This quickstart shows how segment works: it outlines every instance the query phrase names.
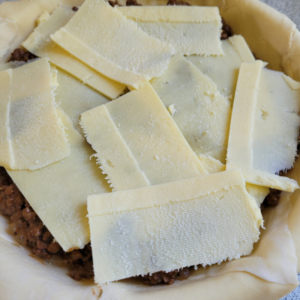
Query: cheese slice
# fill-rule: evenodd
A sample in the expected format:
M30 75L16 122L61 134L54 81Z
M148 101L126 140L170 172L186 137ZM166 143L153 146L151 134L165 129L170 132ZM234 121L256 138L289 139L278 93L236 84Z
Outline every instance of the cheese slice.
M54 43L50 38L51 35L67 23L75 13L75 12L70 9L59 7L53 12L54 13L45 20L45 15L41 16L42 20L40 24L28 38L22 44L22 46L35 55L41 57L45 57L49 59L51 63L71 74L83 82L111 99L114 99L124 92L125 86L110 79L97 72Z
M153 87L167 108L173 107L172 117L181 131L188 143L197 155L211 156L213 158L225 163L226 154L231 112L231 107L228 100L218 92L216 84L208 77L201 72L191 63L178 54L171 59L168 69L161 77L153 79L151 83Z
M74 127L77 131L81 132L81 128L79 124L79 121L81 113L103 104L109 103L109 100L105 97L81 82L72 76L62 71L58 70L57 75L57 80L59 85L56 90L56 100L60 105L60 106L66 113L70 118L72 122Z
M70 148L67 142L66 134L60 119L57 114L54 93L56 86L56 74L51 70L50 65L46 59L41 59L12 70L10 69L0 72L1 107L0 112L1 116L0 137L1 135L0 145L1 143L0 164L5 167L11 169L27 169L34 170L60 160L70 155Z
M253 198L248 195L242 175L239 171L229 171L211 175L198 177L166 184L107 194L88 196L88 206L95 277L95 282L100 284L125 278L152 273L163 270L170 271L188 266L219 264L223 261L237 259L244 255L250 254L253 248L253 244L259 239L259 228L262 224L262 216Z
M224 52L224 56L188 56L187 59L191 62L202 72L214 81L218 88L221 94L229 98L232 103L234 97L236 85L238 77L239 69L242 62L250 63L256 61L251 51L243 37L239 35L235 35L227 40L222 40L222 48Z
M60 244L64 251L71 251L72 249L83 248L90 240L90 234L87 213L86 200L88 195L102 193L109 193L110 189L101 171L97 166L95 162L90 160L90 156L94 153L83 137L73 128L71 121L63 111L59 111L60 114L67 131L71 147L71 155L65 159L57 163L45 167L39 170L31 171L27 170L15 171L8 170L9 175L54 237L56 241Z
M189 55L195 54L198 55L223 55L220 37L222 25L218 7L183 6L125 6L116 8L128 18L136 21L139 27L148 34L174 46L177 53Z
M243 63L241 67L235 97L229 137L226 168L229 170L236 169L240 169L245 177L246 182L291 192L299 187L296 181L285 177L281 177L273 174L282 169L288 169L292 167L296 156L298 132L300 123L300 119L297 114L299 111L300 90L292 90L283 77L282 73L265 69L262 69L265 64L260 61L253 63Z
M87 0L66 25L51 36L54 41L73 55L102 74L114 80L122 83L132 88L138 88L153 77L160 76L167 67L170 58L173 53L173 47L154 38L149 36L143 31L139 29L134 21L126 19L118 10L102 0Z
M97 157L103 171L107 175L112 187L116 190L122 190L164 183L194 177L203 174L208 174L184 138L170 115L153 89L149 84L145 84L141 89L131 92L114 101L83 113L81 119L81 124L88 141L97 153Z
M199 155L198 158L200 159L201 163L208 172L210 174L222 172L226 170L226 165L221 163L220 161L215 159L211 157L208 157L204 155ZM269 188L262 186L255 185L248 183L246 183L246 187L247 191L255 200L258 206L259 207L270 192Z

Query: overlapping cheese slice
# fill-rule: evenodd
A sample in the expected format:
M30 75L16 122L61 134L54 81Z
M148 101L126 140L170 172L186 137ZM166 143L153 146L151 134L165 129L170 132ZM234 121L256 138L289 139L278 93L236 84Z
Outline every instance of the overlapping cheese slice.
M138 88L152 78L160 76L167 67L170 58L174 51L172 46L147 35L143 30L139 29L134 21L126 19L118 10L102 0L87 0L66 25L51 36L54 41L73 55L102 74L114 80L122 83L132 88Z
M245 177L246 182L287 191L293 191L298 188L297 182L291 179L274 175L277 172L282 169L288 169L292 167L296 156L298 131L300 123L300 119L298 115L300 102L300 89L295 90L290 87L282 73L269 70L263 69L264 63L258 61L254 63L243 63L240 70L234 102L233 112L231 121L227 157L227 169L240 169Z
M50 35L54 33L68 22L74 14L75 12L70 9L60 7L55 10L51 16L46 12L40 17L40 23L38 26L22 45L29 51L39 57L45 57L49 59L51 63L71 74L83 82L111 99L114 99L124 92L125 86L106 77L84 64L62 48L57 45L50 39Z
M227 97L232 101L234 97L238 76L240 66L242 62L250 63L256 61L251 51L243 37L238 35L235 35L227 40L222 40L222 48L224 52L224 56L188 56L187 59L191 62L202 72L214 81L217 86L220 93Z
M242 175L239 171L227 171L225 172L149 187L107 194L88 196L88 207L95 276L95 281L99 284L139 275L143 275L163 270L167 271L200 264L204 266L228 260L237 259L244 255L250 254L253 248L253 243L259 239L259 228L262 223L262 216L253 198L248 195Z
M71 121L63 111L59 111L67 132L71 147L71 155L64 160L35 171L24 170L18 171L8 171L9 175L54 237L65 251L70 251L77 248L83 248L90 240L90 234L87 213L86 200L88 195L102 193L107 193L111 191L101 171L97 166L95 162L90 160L93 151L82 136L73 128Z
M28 169L32 170L41 168L47 165L60 160L70 155L70 149L62 122L57 114L54 93L56 86L56 74L51 70L50 65L46 59L41 59L14 69L8 69L0 72L0 137L0 165L10 169Z
M179 130L174 121L153 89L149 84L145 84L141 89L131 92L109 103L93 109L82 114L81 124L88 141L97 153L97 157L103 171L107 175L112 187L116 190L122 190L158 184L194 177L203 174L207 174L200 161L190 147Z
M191 147L197 155L204 155L207 157L211 157L225 163L226 154L231 112L231 107L229 101L218 92L216 84L208 77L200 71L191 63L185 59L180 55L176 55L171 60L168 69L161 77L153 79L151 83L153 87L165 105L170 111L174 120Z
M118 7L117 9L128 18L135 20L140 28L150 35L173 45L177 53L189 55L195 54L200 55L223 55L220 38L222 23L218 7L183 6L129 6L127 7Z
M56 100L71 120L75 129L81 133L81 128L79 124L80 117L81 113L103 104L109 103L109 100L94 90L87 86L83 84L78 80L72 76L62 71L57 70L57 80L59 85L56 90Z

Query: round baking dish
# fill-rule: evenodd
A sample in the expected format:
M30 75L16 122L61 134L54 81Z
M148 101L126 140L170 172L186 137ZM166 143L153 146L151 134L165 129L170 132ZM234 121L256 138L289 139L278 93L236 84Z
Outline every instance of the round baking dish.
M66 276L67 271L65 267L54 261L50 263L34 259L29 256L28 250L19 246L7 232L8 225L6 220L0 215L0 300L38 300L42 299L53 300L61 299L66 300L119 299L142 300L151 299L199 299L203 300L228 299L259 300L278 299L295 289L298 283L297 274L300 270L299 260L297 268L297 256L300 257L300 221L298 217L300 213L300 190L292 194L283 193L278 207L265 210L264 215L266 230L262 229L260 241L256 244L253 252L250 256L204 269L200 268L192 274L188 280L175 282L172 286L156 286L150 287L139 284L132 280L124 280L99 287L89 281L77 282ZM300 81L300 34L294 23L285 16L257 0L193 0L188 2L194 5L202 5L219 6L222 16L233 29L235 33L243 35L254 53L258 58L267 62L270 69L282 71L294 79ZM32 31L36 20L43 11L52 12L58 4L69 6L78 6L84 1L80 0L23 0L16 2L6 2L0 5L0 55L3 63L12 51L20 45ZM298 160L294 168L288 175L300 182L300 161ZM143 1L139 0L142 5L164 5L166 1L157 0Z

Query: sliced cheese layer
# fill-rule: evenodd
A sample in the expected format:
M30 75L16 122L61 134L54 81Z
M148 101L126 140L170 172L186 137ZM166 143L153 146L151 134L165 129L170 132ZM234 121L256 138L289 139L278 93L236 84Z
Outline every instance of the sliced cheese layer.
M180 55L176 55L171 60L168 69L161 77L153 79L151 83L153 87L167 108L172 109L171 114L174 120L189 144L197 155L211 156L213 158L225 163L226 154L231 112L231 107L228 100L218 92L216 84L211 79L205 75Z
M60 105L60 106L66 113L70 118L72 122L74 127L77 131L81 132L81 128L79 124L80 115L84 112L100 105L105 104L109 102L109 100L97 92L81 82L72 76L62 71L58 70L57 75L57 80L59 85L56 90L56 100Z
M227 169L240 169L245 177L246 182L287 191L293 191L298 188L297 182L291 179L274 175L279 170L292 168L297 148L297 141L300 119L298 115L300 99L300 90L292 90L283 77L283 73L263 69L264 63L258 61L254 63L243 63L240 70L234 103L233 111L230 128L227 157Z
M102 0L87 0L66 25L55 33L52 38L55 42L82 61L102 74L114 80L122 83L132 88L138 88L153 77L160 76L167 67L170 58L173 53L173 47L154 38L149 36L137 27L136 23L131 20L127 20L118 10Z
M0 165L10 169L28 169L32 170L41 168L47 165L60 160L70 155L70 149L62 122L57 114L54 94L56 87L56 75L46 59L41 59L14 69L10 69L0 72L1 107L0 111L1 117L0 136L1 134L0 147Z
M226 170L226 165L221 163L220 161L215 159L211 157L208 157L204 155L199 155L198 158L200 159L201 163L208 172L210 174L222 172ZM248 192L255 200L258 206L259 207L270 192L269 188L262 186L255 185L248 183L246 183L246 188Z
M143 275L163 270L167 271L200 264L204 266L219 263L225 260L237 259L244 255L250 254L253 248L253 243L259 239L259 228L262 223L261 213L252 197L247 193L242 175L239 171L229 171L221 173L149 187L107 194L88 196L88 207L95 276L95 281L99 284L139 275Z
M40 57L45 57L49 59L51 63L71 74L83 82L111 99L114 99L124 92L125 86L110 79L97 72L54 43L50 38L51 35L63 26L71 19L75 12L70 9L59 7L54 11L52 15L47 18L47 14L42 15L40 19L40 24L22 45L24 47L29 51Z
M235 35L227 40L222 40L222 48L224 52L224 56L190 56L186 58L191 62L202 72L213 80L217 86L219 91L225 96L230 98L231 102L233 101L240 66L242 62L250 63L256 61L251 51L243 37L238 35Z
M133 91L110 103L100 106L82 114L81 124L88 141L97 153L97 157L102 169L108 176L109 181L115 190L122 190L164 183L194 177L207 173L179 130L172 118L155 92L149 84L145 85L137 91Z
M64 251L71 251L72 249L83 248L90 240L90 234L87 213L86 200L88 195L102 193L109 193L110 189L101 171L97 166L95 162L90 160L90 156L94 153L83 137L73 128L71 121L65 113L60 110L60 114L67 131L71 147L71 155L64 160L35 171L24 170L20 171L8 171L9 175L54 237L56 241L60 244Z
M135 20L140 28L148 34L174 46L177 53L189 55L195 54L200 55L223 55L220 38L222 24L218 7L183 6L129 6L127 7L118 7L117 9L128 18Z

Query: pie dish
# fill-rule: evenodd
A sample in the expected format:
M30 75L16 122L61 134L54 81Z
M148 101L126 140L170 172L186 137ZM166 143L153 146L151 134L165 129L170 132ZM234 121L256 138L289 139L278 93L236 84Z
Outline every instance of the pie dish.
M7 226L5 218L0 218L0 277L1 299L59 299L98 299L101 295L101 299L167 299L172 298L211 299L278 299L293 290L298 285L297 274L300 270L300 262L296 271L297 257L300 253L300 235L297 229L300 225L297 217L300 212L300 205L297 200L300 194L298 190L294 194L283 193L279 206L273 209L267 209L264 214L266 230L262 230L261 239L256 245L251 255L235 261L223 263L222 265L198 270L186 281L178 281L170 287L163 286L149 287L142 286L129 279L98 287L91 282L76 282L66 276L66 270L54 261L50 264L32 259L28 254L26 250L16 245L12 237L6 231ZM221 14L233 29L235 33L243 35L256 56L269 63L269 68L282 71L296 80L300 81L300 34L292 22L288 18L256 0L214 0L208 4L219 6ZM0 54L6 56L19 46L33 29L35 20L44 10L52 11L58 3L69 6L80 5L82 1L65 0L61 1L49 1L43 0L37 1L22 0L18 2L2 4L0 8L0 38L6 45L1 45ZM288 176L300 180L299 172L300 164L299 159ZM141 1L142 5L165 4L165 1ZM193 5L208 5L205 1L189 1ZM9 51L4 52L9 44Z

